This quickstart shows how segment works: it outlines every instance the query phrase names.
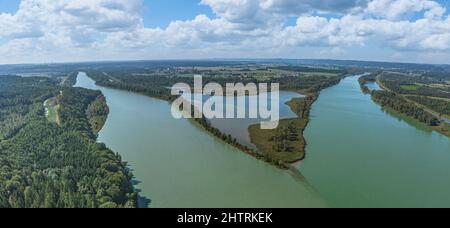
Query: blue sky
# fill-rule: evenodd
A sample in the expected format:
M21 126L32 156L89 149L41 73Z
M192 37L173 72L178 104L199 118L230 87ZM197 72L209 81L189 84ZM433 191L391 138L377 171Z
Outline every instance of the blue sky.
M204 14L209 16L214 17L212 10L208 6L200 5L198 0L144 0L145 7L143 11L144 22L147 27L166 27L171 21L176 20L187 20L191 19L200 14Z
M337 1L323 0L119 0L53 0L23 0L24 6L18 11L20 0L0 0L0 63L12 63L54 61L74 61L140 59L226 58L325 58L436 63L450 63L450 21L449 14L450 2L446 0L341 0Z
M0 0L0 12L15 13L17 11L20 1L21 0Z
M144 0L145 7L142 11L144 20L146 26L151 27L164 27L168 25L171 21L176 20L186 20L191 19L200 14L204 14L214 18L214 14L210 7L200 4L199 0ZM19 6L21 0L0 0L0 12L15 13ZM450 1L446 0L438 0L437 2L450 9ZM294 24L296 19L293 17L289 19L289 24Z
M142 10L142 14L144 19L145 25L149 27L166 27L171 21L176 20L186 20L191 19L200 14L204 14L214 18L214 14L210 7L204 5L200 5L199 0L144 0L144 4L145 6ZM16 12L20 4L20 0L0 0L0 12L12 13Z

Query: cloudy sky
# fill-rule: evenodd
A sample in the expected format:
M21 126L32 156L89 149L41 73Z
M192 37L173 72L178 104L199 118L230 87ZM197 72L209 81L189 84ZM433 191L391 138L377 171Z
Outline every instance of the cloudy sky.
M181 59L216 58L324 58L434 63L450 63L450 4L448 0L20 0L0 0L0 64L15 63L41 63L104 60Z

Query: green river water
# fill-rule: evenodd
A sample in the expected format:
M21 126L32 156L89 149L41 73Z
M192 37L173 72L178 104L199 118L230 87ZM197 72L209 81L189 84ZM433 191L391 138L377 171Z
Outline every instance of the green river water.
M104 143L114 151L120 153L125 161L129 162L138 182L137 186L141 196L148 200L140 199L140 206L147 206L143 201L151 201L148 206L157 208L188 207L255 207L259 208L270 207L327 207L325 203L311 187L305 182L295 180L292 176L285 172L253 158L222 142L187 120L176 120L172 117L169 103L133 93L106 88L98 87L83 73L79 73L76 86L92 89L100 89L106 97L110 112L106 123L99 135L99 141Z
M324 90L312 110L312 119L305 135L308 142L307 157L299 168L308 181L301 181L285 172L248 156L208 134L187 120L176 120L171 117L169 103L137 94L97 86L83 73L79 73L76 86L101 90L107 99L110 110L110 115L98 139L116 152L120 153L134 171L137 187L141 194L140 206L163 207L325 207L450 207L450 140L412 121L383 110L371 101L370 96L362 94L356 77L346 78L337 86Z
M450 207L450 141L447 137L431 131L420 124L389 111L385 111L372 101L370 95L365 95L361 92L358 81L358 77L350 77L345 79L337 86L324 90L312 109L312 119L305 133L308 144L307 151L307 157L301 167L302 173L328 203L332 207Z

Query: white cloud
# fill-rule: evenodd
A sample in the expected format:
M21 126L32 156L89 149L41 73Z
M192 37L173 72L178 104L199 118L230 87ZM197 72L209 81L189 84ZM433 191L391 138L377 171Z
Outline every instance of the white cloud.
M80 0L76 1L68 0L22 0L18 11L15 15L7 14L0 14L0 36L5 37L10 36L14 38L34 38L45 35L47 33L55 33L58 31L64 31L69 32L73 31L82 33L87 31L92 32L101 32L110 31L129 30L142 25L142 18L139 10L142 5L142 0Z
M412 14L425 11L425 18L440 18L445 14L446 9L438 3L434 1L428 0L374 0L369 3L367 8L366 13L383 18L391 20L396 20L403 19L408 16L411 16Z
M386 49L386 56L407 56L399 53L414 52L416 56L424 56L424 62L433 56L450 56L450 19L445 8L435 1L427 0L235 0L198 0L201 4L209 6L216 15L216 19L201 15L189 20L172 22L165 28L148 28L144 26L141 10L143 6L143 0L22 0L19 10L14 14L0 14L0 42L0 62L72 61L104 59L192 58L233 57L319 57L340 56L352 58L352 52L345 50L362 48L366 50ZM285 22L291 17L298 18L295 25L286 26ZM434 62L443 62L442 58L435 58ZM315 53L309 52L313 48Z
M277 12L283 14L287 13L298 16L306 12L317 10L327 12L335 12L342 13L349 12L356 9L363 8L367 5L368 0L338 0L340 1L332 0L263 0L262 3L263 8L269 11Z

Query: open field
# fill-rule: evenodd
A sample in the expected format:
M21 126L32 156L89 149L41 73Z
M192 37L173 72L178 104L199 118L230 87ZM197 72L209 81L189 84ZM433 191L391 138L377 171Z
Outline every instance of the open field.
M411 91L415 91L419 89L421 87L418 85L401 85L401 88L404 90Z
M59 103L58 105L57 97L53 97L45 101L44 105L45 107L46 113L46 117L48 121L60 125L60 120L58 112L59 108Z

